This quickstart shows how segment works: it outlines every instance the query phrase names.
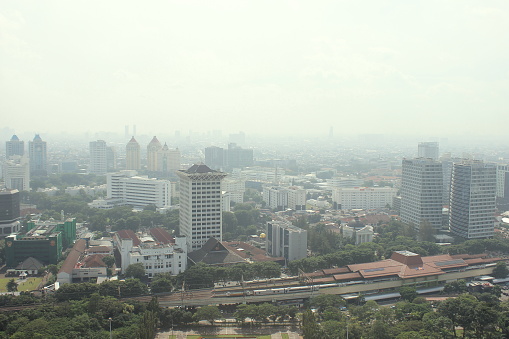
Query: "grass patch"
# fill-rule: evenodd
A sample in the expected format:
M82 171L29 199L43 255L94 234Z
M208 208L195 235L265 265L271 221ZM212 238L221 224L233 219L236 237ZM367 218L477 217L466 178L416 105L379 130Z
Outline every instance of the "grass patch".
M288 333L281 333L282 339L289 339L289 337Z
M30 291L35 290L42 280L42 278L36 277L30 277L24 282L20 284L18 284L18 291ZM1 278L0 281L0 292L7 292L7 288L6 286L9 281L10 280L14 278ZM17 281L16 277L14 280Z

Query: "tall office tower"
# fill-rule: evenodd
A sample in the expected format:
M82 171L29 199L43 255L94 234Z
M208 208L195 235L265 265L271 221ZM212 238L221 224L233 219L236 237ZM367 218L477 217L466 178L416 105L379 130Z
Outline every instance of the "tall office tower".
M90 158L89 173L103 175L107 173L107 146L104 140L91 141L89 145L90 154Z
M117 169L117 158L116 151L115 147L111 146L108 146L106 149L106 157L107 171L113 171Z
M47 146L46 142L42 140L40 136L37 133L32 141L29 141L29 151L30 167L31 175L43 175L43 176L47 175Z
M30 167L28 158L23 156L17 156L12 156L4 162L2 167L4 182L7 189L15 189L19 191L30 191Z
M140 170L141 168L140 146L133 136L126 146L126 169L129 170Z
M202 163L196 164L186 170L180 170L176 172L180 179L180 212L179 216L180 226L180 234L187 237L189 252L200 249L208 240L209 238L213 237L220 241L222 240L222 222L221 199L221 181L226 177L226 173L214 171Z
M439 156L439 143L437 142L420 142L418 145L418 157L421 158L430 158L436 160L438 160Z
M438 229L442 228L443 184L443 179L442 164L430 158L419 158L415 159L403 159L402 164L401 208L401 221L411 224L418 229L422 222L429 222L433 228Z
M252 166L254 162L253 157L253 149L244 149L238 146L234 143L230 143L228 146L227 157L227 165L230 169L247 167Z
M155 135L149 144L148 143L147 150L147 170L150 171L157 171L157 170L158 158L157 160L158 153L162 148L161 144Z
M497 189L496 194L497 198L506 199L504 200L509 200L509 165L507 164L498 164L497 167Z
M0 190L0 237L4 237L12 233L20 231L21 226L20 221L20 195L18 190Z
M205 164L211 168L218 170L220 170L224 168L226 163L226 153L224 149L220 147L214 146L209 147L205 148Z
M452 176L449 219L449 225L452 232L461 237L469 239L491 237L494 233L494 216L496 204L496 165L473 160L464 160L463 162L454 164Z
M158 172L167 173L173 174L176 171L180 169L181 159L181 155L179 149L169 149L166 143L165 143L161 150L159 150L157 158L158 162L157 167Z
M10 140L6 142L6 157L8 160L10 156L16 155L23 156L24 154L24 142L19 140L19 138L15 135L13 135Z

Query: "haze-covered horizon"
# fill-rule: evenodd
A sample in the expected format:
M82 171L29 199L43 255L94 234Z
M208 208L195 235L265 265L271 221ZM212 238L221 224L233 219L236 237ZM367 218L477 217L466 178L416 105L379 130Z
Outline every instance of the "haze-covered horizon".
M369 134L399 135L437 141L441 138L480 140L503 139L499 126L508 125L509 54L504 32L509 31L509 3L501 1L388 1L253 2L239 1L155 1L147 3L130 1L42 2L33 0L21 2L10 1L0 4L0 108L2 114L2 127L20 134L90 135L91 139L99 133L124 135L124 125L137 125L137 134L150 135L173 134L177 129L184 135L221 130L223 136L241 131L253 135L326 137L333 126L335 137Z

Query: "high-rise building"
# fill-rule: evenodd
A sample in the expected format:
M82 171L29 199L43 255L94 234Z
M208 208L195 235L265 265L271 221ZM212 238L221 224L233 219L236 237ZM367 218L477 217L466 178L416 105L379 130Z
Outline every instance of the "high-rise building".
M158 153L162 148L161 144L155 135L149 144L148 143L147 150L147 170L153 172L157 171L158 161Z
M443 188L443 179L442 164L430 158L419 158L415 159L403 159L402 164L401 208L401 221L411 224L418 229L422 222L429 222L433 228L438 229L442 228Z
M140 146L133 136L126 146L126 169L129 170L140 170L141 168Z
M104 140L91 141L89 145L90 155L90 161L89 172L94 174L103 175L107 173L107 146Z
M181 155L179 149L170 149L165 142L163 147L158 151L157 158L158 163L157 166L157 171L166 174L172 174L176 171L180 169Z
M18 190L8 190L10 189L0 191L0 237L4 237L12 233L18 232L21 228L20 219L20 195Z
M266 231L266 247L267 251L271 256L280 257L284 257L287 261L298 260L307 257L307 231L292 225L291 223L282 221L272 221L267 222Z
M15 135L13 135L10 140L6 142L6 157L8 160L10 156L16 155L23 156L24 154L24 142L19 140L19 138Z
M11 189L15 189L19 191L30 191L30 167L28 158L24 156L11 156L10 159L6 160L3 164L2 168L4 181L6 188Z
M224 168L225 168L226 162L226 158L225 151L222 147L213 146L205 148L205 164L211 168L213 169L220 170Z
M108 146L106 149L106 157L107 171L113 171L117 169L117 158L116 151L115 147L111 146Z
M460 163L455 163L453 168L451 188L449 220L449 225L452 232L457 235L468 239L492 237L494 233L494 216L496 204L496 165L473 160L466 160Z
M497 187L496 194L497 198L502 198L508 200L509 200L509 164L498 164L497 167Z
M437 142L420 142L418 145L418 157L421 158L430 158L436 160L438 160L439 156L439 143Z
M226 177L226 173L219 172L211 169L202 163L193 165L189 169L176 171L180 181L180 211L179 215L180 221L180 231L182 235L187 237L188 249L189 252L199 249L212 237L220 241L222 240L222 222L221 199L221 181Z
M253 165L254 160L253 159L253 149L244 149L238 146L234 143L230 143L228 146L227 157L227 167L231 169L238 168L248 167Z
M32 175L43 175L43 176L47 175L47 143L40 138L39 134L36 134L33 141L29 141L29 150L30 166L30 170Z

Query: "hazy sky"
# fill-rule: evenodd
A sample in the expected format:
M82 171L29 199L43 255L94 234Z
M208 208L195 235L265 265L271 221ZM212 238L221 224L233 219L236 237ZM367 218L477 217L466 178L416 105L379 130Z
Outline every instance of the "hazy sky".
M509 121L509 1L428 0L424 1L264 1L218 0L196 1L6 1L0 3L0 106L1 126L13 128L16 132L111 131L123 133L125 124L136 124L140 133L155 134L177 130L196 131L219 129L226 133L242 130L248 133L293 133L326 134L332 125L336 134L379 133L416 133L424 135L506 134Z

